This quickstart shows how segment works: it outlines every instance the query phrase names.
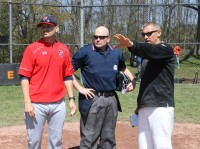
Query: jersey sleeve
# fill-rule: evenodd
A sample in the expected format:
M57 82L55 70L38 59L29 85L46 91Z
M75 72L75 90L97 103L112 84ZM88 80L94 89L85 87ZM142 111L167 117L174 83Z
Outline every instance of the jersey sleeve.
M142 58L158 62L164 61L171 58L172 56L173 58L174 53L173 48L169 45L165 43L153 44L145 43L141 43L134 41L134 46L130 48L129 49L130 52L132 52L138 56L142 57Z
M74 70L72 64L70 56L70 51L68 47L67 48L68 50L66 55L65 64L64 77L64 78L67 77L72 76L74 74Z
M33 54L32 54L30 46L28 46L25 50L23 56L22 61L21 61L19 69L18 74L26 77L31 78L32 73L34 65L34 61Z

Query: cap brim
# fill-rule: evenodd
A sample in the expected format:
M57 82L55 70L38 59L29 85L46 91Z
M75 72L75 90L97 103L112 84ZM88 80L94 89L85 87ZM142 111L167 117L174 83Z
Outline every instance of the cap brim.
M56 26L56 24L48 22L41 22L37 24L37 27L41 27L42 24L47 24L52 26Z

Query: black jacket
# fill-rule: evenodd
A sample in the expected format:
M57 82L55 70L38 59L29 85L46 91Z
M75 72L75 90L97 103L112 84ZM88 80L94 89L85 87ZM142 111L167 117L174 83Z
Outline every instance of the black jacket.
M165 107L167 106L174 107L174 60L175 60L172 47L169 45L165 43L156 44L156 45L151 44L147 43L141 43L134 41L134 46L129 48L129 51L134 53L136 55L148 60L146 64L145 65L145 69L143 66L141 74L142 74L140 88L138 98L137 97L138 108L149 107Z

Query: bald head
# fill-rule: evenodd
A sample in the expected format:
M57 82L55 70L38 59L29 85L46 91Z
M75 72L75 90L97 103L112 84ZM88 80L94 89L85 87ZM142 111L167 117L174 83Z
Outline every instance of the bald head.
M94 35L99 36L109 36L109 30L104 26L100 26L97 28L96 29L94 33Z
M95 29L94 36L93 35L94 39L93 44L94 44L96 48L97 48L101 51L105 51L108 43L109 43L110 40L109 31L105 26L99 26L99 27Z

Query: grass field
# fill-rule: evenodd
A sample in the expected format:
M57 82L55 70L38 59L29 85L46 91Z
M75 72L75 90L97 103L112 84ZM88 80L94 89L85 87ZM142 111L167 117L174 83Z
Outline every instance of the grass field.
M175 84L175 105L176 103L175 112L175 121L178 122L183 122L196 123L200 124L200 115L199 117L200 109L200 85L184 84ZM20 86L0 86L0 102L1 100L0 109L1 109L0 116L0 127L5 126L24 124L23 118L23 114L24 106L22 97L21 88ZM132 92L124 94L118 93L120 99L123 112L119 112L118 120L124 121L128 121L129 119L130 114L133 113L133 112L136 107L136 102L138 91L139 85L138 83L134 92ZM72 117L71 118L68 113L66 120L71 122L75 121L79 121L79 112L77 111L76 115ZM69 111L68 104L67 102L67 113ZM75 92L76 98L77 99L77 92ZM77 100L75 101L78 102Z
M175 122L182 122L195 123L200 124L200 115L199 117L200 109L200 83L196 84L192 84L192 80L191 83L185 84L186 83L179 84L175 84ZM0 103L1 101L0 108L0 127L5 126L24 124L23 117L24 104L22 97L21 86L0 86ZM136 107L136 103L139 86L138 82L135 91L128 93L124 94L118 93L120 100L123 112L119 112L118 120L123 121L129 121L129 117ZM175 69L175 78L190 78L190 79L194 78L194 71L200 68L199 59L190 58L185 60L181 62L181 66L180 69ZM79 121L80 116L78 110L75 116L71 117L67 114L66 121L72 122L75 121ZM137 72L136 68L130 68L133 73ZM69 114L68 102L67 104L67 112ZM75 91L75 95L77 100L77 91ZM76 99L77 106L78 102Z

